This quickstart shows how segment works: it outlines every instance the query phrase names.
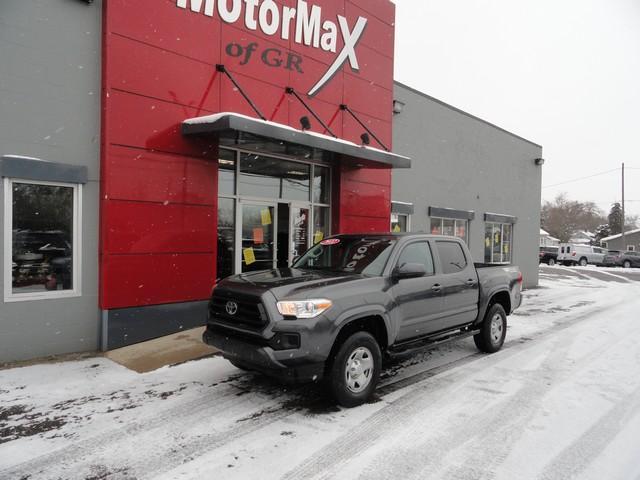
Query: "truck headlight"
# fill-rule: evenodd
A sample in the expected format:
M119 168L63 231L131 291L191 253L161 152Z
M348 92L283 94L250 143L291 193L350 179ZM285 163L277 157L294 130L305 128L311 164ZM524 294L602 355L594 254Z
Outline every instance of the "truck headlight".
M315 318L327 310L332 307L332 301L325 299L310 299L312 300L296 301L283 301L277 303L277 309L281 315L289 317L295 317L301 319Z

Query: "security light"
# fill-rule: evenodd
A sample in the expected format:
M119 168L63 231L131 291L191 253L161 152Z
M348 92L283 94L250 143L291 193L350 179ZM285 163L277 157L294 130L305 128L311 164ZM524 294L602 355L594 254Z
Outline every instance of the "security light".
M366 146L370 145L370 138L368 134L366 132L361 135L362 144Z
M308 117L306 116L304 116L300 118L300 123L303 131L310 130L311 128L311 123Z
M545 161L545 159L543 158L536 158L534 161L535 165L540 166L544 165Z

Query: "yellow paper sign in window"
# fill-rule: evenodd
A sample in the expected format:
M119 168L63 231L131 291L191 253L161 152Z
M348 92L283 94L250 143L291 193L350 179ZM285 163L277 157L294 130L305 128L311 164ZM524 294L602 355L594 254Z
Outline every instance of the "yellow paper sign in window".
M506 244L504 246L504 253L507 254L509 253L509 246L510 245Z
M396 224L393 229L393 233L399 233L401 232L401 228L399 224Z
M271 225L272 223L271 212L269 208L268 208L261 210L261 221L262 225Z
M324 239L324 233L321 231L316 231L314 235L314 244L316 244L320 242Z
M250 265L256 262L255 253L253 249L254 248L245 248L247 249L243 249L243 253L244 259L246 265Z
M491 242L490 238L487 237L485 240L485 245L487 248L491 247Z

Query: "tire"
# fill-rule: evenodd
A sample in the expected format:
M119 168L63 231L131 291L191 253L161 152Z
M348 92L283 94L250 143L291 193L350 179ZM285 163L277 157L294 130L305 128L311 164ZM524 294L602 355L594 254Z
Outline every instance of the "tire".
M588 261L587 258L583 257L579 260L579 265L583 267L586 267L588 265Z
M338 404L348 408L359 406L367 401L372 395L379 380L382 356L380 348L376 340L371 334L362 331L353 334L345 340L336 353L330 366L327 380L329 392Z
M548 265L551 266L555 266L556 264L556 263L555 259L551 258L548 261Z
M494 353L498 351L502 348L506 336L507 324L506 312L501 304L493 304L486 313L479 333L474 336L474 342L479 350L486 353Z
M623 268L627 269L631 267L631 262L629 260L625 260L623 263Z

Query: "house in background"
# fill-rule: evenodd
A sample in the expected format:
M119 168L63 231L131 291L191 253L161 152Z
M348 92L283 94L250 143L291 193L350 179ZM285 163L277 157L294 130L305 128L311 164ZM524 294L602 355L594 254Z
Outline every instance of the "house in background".
M581 230L575 232L570 239L568 243L577 244L582 244L589 245L595 240L595 236L593 233Z
M615 235L604 238L601 241L601 245L609 250L628 251L640 251L640 229L636 229L625 233L624 245L623 242L622 235L620 234Z
M559 246L561 242L560 241L560 240L556 238L551 236L549 233L542 229L540 229L540 231L539 246L543 247L550 246Z

